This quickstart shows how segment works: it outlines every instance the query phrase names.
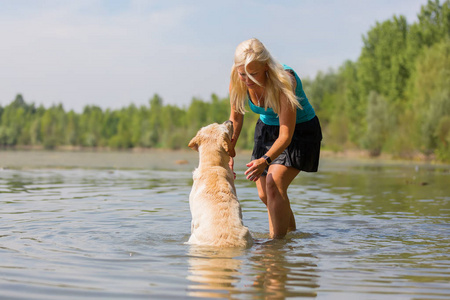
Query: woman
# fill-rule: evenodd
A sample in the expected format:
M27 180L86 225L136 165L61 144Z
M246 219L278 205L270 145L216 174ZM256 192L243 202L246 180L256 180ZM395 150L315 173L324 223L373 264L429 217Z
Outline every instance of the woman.
M248 179L256 182L259 196L262 201L267 207L268 211L270 234L272 238L283 238L288 231L296 230L295 218L291 209L287 192L288 187L300 171L317 172L322 135L319 121L303 90L301 80L293 70L276 62L261 42L256 39L250 39L239 44L235 53L234 64L231 71L230 94L231 113L230 119L234 124L234 131L230 156L235 157L235 146L242 128L246 102L248 101L251 110L261 115L255 129L254 146L251 161L247 164L248 168L245 173ZM233 168L233 158L229 164Z

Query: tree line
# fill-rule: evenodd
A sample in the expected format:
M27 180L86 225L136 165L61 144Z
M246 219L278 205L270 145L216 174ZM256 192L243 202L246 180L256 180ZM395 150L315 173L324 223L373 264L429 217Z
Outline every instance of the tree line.
M324 137L323 144L326 148L338 151L350 148L368 150L375 156L385 152L401 157L410 157L417 153L434 154L442 161L450 161L450 0L440 4L439 0L430 1L422 6L415 23L409 24L404 16L395 16L385 21L376 23L363 37L363 45L359 58L355 61L346 61L336 70L331 69L325 72L319 72L316 77L303 79L304 89L321 121ZM209 100L193 99L189 106L182 108L172 105L165 105L157 94L147 104L138 107L133 104L118 110L102 109L96 106L86 106L82 112L66 111L61 104L47 108L27 103L20 94L8 105L0 108L0 146L41 146L50 149L60 146L106 147L115 148L152 147L176 149L184 148L200 127L215 122L222 122L229 118L229 100L213 94ZM252 147L254 124L258 116L249 112L245 118L245 123L237 147L247 149Z
M148 105L137 106L133 104L118 110L103 109L93 105L85 106L81 114L73 111L66 112L61 104L46 108L26 103L19 93L13 102L4 108L0 107L0 146L42 146L49 150L59 146L104 147L125 149L134 147L180 149L187 146L190 139L195 135L199 128L213 122L222 122L229 118L229 99L221 99L213 94L210 101L205 101L198 99L193 99L188 109L172 105L164 105L161 97L156 94L149 101Z
M374 157L384 151L399 157L410 157L416 153L435 154L441 160L450 162L450 1L446 1L441 5L438 0L430 1L422 6L418 15L418 21L410 25L403 16L395 16L385 21L376 23L363 37L363 46L358 61L346 61L336 70L319 73L314 80L305 81L307 95L312 101L324 128L324 144L331 149L341 150L351 147L369 150Z

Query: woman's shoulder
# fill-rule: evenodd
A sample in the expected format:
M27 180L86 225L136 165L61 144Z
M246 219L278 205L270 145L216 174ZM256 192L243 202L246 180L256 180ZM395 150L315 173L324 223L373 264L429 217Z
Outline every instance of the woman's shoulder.
M297 77L295 72L292 68L288 66L283 64L284 69L287 73L290 76L294 91L296 90L297 84Z

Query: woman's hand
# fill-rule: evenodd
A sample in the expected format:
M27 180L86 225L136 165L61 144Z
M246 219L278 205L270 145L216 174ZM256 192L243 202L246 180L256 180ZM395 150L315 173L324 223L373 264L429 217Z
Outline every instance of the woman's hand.
M260 158L252 161L246 165L248 168L245 173L246 176L247 174L247 179L248 179L255 182L259 179L266 168L267 166L266 160L264 158Z
M235 140L233 139L231 139L231 141L229 145L228 152L229 156L232 158L236 156L235 147Z
M234 178L235 180L236 178L236 173L234 171L234 158L232 157L230 157L229 164L229 166L232 172L233 172Z

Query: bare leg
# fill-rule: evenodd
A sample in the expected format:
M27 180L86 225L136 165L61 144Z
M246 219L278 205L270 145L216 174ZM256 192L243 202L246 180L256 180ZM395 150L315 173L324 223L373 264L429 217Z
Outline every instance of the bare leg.
M295 231L296 229L296 223L295 218L291 209L290 216L290 221L289 226L287 232Z
M263 176L256 182L260 199L268 207L269 224L270 234L272 238L281 238L285 236L287 232L295 230L296 228L295 218L291 209L287 192L288 187L292 181L298 174L299 170L281 165L271 165L267 177Z
M258 190L258 193L259 197L261 200L266 206L267 208L267 202L266 183L266 176L261 176L259 180L256 181L256 185ZM268 212L269 230L272 237L273 228L272 221L269 213Z

